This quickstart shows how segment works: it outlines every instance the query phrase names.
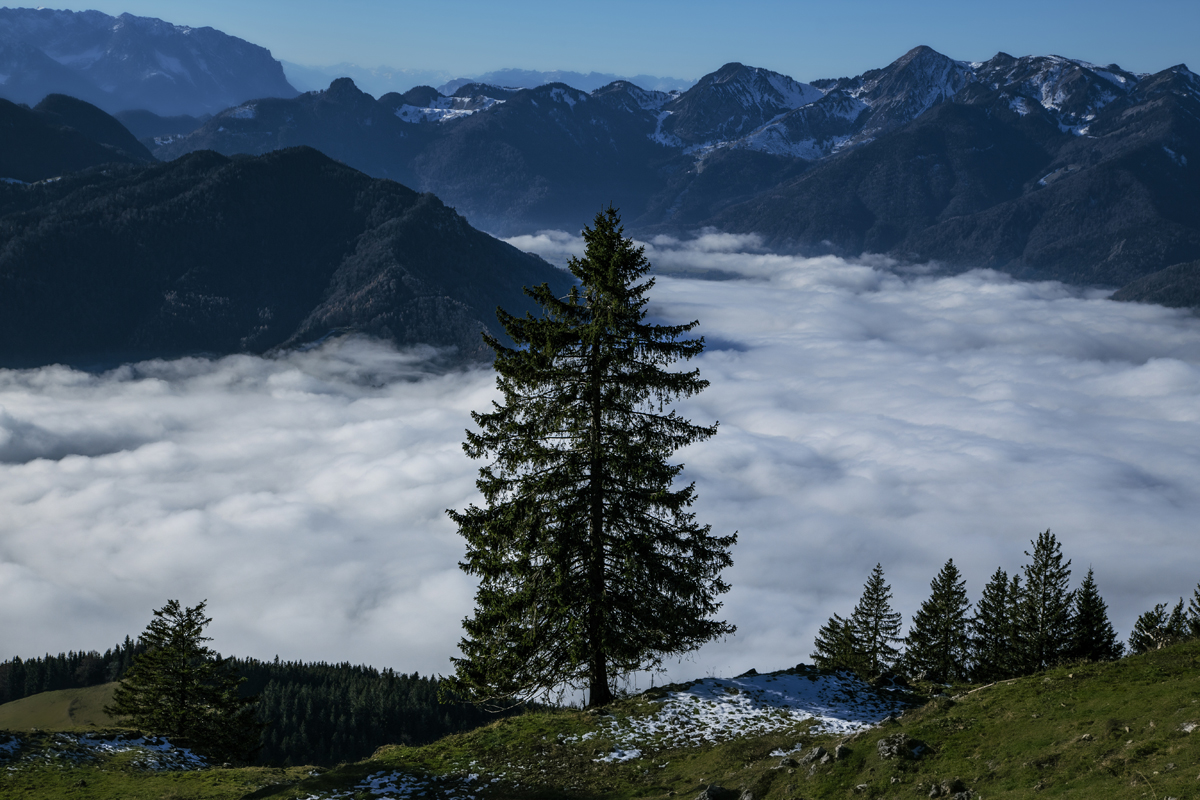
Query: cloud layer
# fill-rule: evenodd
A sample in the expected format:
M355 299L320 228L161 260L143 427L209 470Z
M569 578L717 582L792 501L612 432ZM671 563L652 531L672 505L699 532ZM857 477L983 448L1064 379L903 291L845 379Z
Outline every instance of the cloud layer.
M1037 531L1054 529L1079 577L1091 565L1122 636L1143 609L1190 592L1200 580L1195 524L1200 509L1200 319L1158 307L1120 304L1054 283L1020 283L990 271L947 277L898 275L885 264L785 257L764 252L756 238L710 234L685 242L661 238L646 245L661 274L651 295L653 316L672 321L698 320L710 347L695 363L712 386L679 408L698 422L721 421L718 437L678 454L700 495L695 511L718 532L739 531L724 614L740 631L670 668L675 678L774 669L808 659L813 634L831 613L850 611L873 564L881 562L907 622L945 559L954 557L974 598L996 566L1016 571ZM462 431L494 395L490 371L432 375L427 352L397 353L370 341L347 340L275 360L246 357L143 363L97 377L60 367L0 373L0 627L10 656L104 646L141 630L164 599L209 600L216 649L245 656L363 661L410 671L446 673L472 600L472 583L456 568L463 547L443 509L471 503L476 466L461 453ZM560 263L582 249L577 236L549 232L512 241Z

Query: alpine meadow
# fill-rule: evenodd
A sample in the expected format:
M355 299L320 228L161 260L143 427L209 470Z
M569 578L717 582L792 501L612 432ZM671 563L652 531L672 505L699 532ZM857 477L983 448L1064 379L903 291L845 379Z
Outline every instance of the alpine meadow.
M175 3L99 0L84 8L0 8L0 799L753 800L1079 798L1182 800L1200 793L1200 81L1200 5L1148 0L1134 12L1105 0L1082 9L1020 0L998 5L679 2L595 7L540 3Z

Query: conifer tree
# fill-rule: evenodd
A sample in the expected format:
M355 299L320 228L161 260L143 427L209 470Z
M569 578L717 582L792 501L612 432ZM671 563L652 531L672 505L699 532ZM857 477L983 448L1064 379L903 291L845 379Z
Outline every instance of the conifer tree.
M1108 618L1106 605L1099 593L1094 580L1093 571L1090 567L1088 573L1076 593L1073 617L1072 642L1069 655L1073 658L1100 661L1116 660L1122 656L1124 648Z
M850 622L854 631L864 674L872 677L882 674L895 666L900 658L900 650L892 645L901 641L900 632L902 621L901 613L892 611L890 603L892 598L890 586L885 583L881 565L877 563L864 586L863 594L851 615Z
M1169 646L1187 637L1188 630L1184 615L1182 597L1169 615L1166 610L1167 603L1156 604L1153 610L1143 613L1136 622L1129 640L1129 647L1132 654L1140 654Z
M861 647L854 626L850 621L835 613L823 627L819 630L814 642L814 651L810 656L817 667L830 670L846 670L854 672L861 672L865 670Z
M1189 602L1187 619L1188 635L1194 638L1200 637L1200 585L1199 583L1192 597Z
M124 678L114 692L112 704L103 709L109 715L127 718L135 726L147 732L171 737L177 744L190 746L214 760L247 761L258 748L262 727L255 719L255 698L240 698L238 688L243 681L230 667L231 659L222 658L203 643L212 639L203 635L203 630L212 620L204 615L206 601L189 608L181 608L177 600L169 600L164 607L153 612L154 617L138 642L147 648L135 657Z
M1060 545L1049 529L1032 542L1034 553L1024 552L1032 560L1023 568L1024 584L1019 601L1016 606L1015 623L1020 673L1027 674L1053 666L1069 655L1072 642L1072 621L1073 593L1068 589L1070 576L1070 559L1064 562Z
M515 348L487 335L503 400L487 413L473 413L479 432L468 431L464 449L470 457L490 459L476 482L486 506L448 512L468 544L463 569L479 578L474 617L467 619L451 690L478 701L533 697L564 685L588 690L589 707L610 703L616 678L632 671L659 667L665 655L688 652L735 628L712 617L727 586L720 578L737 535L715 536L688 510L694 500L694 486L673 487L682 467L667 460L676 449L714 436L717 426L698 426L665 408L675 398L695 395L708 385L695 371L669 371L668 365L700 355L704 340L680 338L699 324L655 325L645 323L647 294L654 284L643 250L624 236L616 210L608 208L583 232L587 253L568 264L580 284L565 298L556 297L546 284L525 291L541 305L541 317L517 318L501 310L497 314Z
M946 563L931 583L931 595L921 606L913 618L911 630L905 640L904 664L910 674L923 675L925 679L942 683L964 680L967 676L970 651L967 612L971 605L967 597L965 582L951 558Z
M1014 658L1014 623L1016 603L1020 596L1020 576L1014 575L1011 582L1003 569L998 568L985 586L970 625L971 669L972 680L976 682L990 682L1011 677L1016 673Z

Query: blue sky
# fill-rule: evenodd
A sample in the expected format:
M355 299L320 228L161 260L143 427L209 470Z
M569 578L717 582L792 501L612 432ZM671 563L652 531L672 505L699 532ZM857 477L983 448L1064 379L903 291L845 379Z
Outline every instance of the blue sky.
M1013 0L988 4L942 0L903 4L887 0L842 0L838 2L678 0L583 2L556 0L401 2L382 0L187 0L103 0L64 7L158 17L181 25L211 26L269 48L276 58L314 66L350 62L363 66L440 70L464 76L507 67L657 75L695 79L731 60L768 68L802 80L851 75L885 65L917 44L926 44L958 60L983 60L1002 50L1014 55L1054 53L1122 67L1137 72L1153 72L1181 62L1200 71L1200 4L1193 0L1146 0L1140 3Z

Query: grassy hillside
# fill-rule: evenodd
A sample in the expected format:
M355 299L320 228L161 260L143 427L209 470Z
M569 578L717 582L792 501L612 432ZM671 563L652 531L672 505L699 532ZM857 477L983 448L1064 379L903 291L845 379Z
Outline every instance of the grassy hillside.
M243 798L405 797L548 798L605 799L695 797L711 783L733 790L729 800L953 797L969 790L974 798L1191 798L1200 796L1200 642L1192 642L1113 663L1075 665L984 687L956 687L936 696L930 686L921 702L894 720L853 734L818 733L812 724L764 714L774 729L709 744L688 744L682 739L715 731L713 717L694 716L682 727L664 717L664 689L619 702L607 715L570 710L530 713L420 747L384 746L369 760L328 770L211 769L194 771L155 771L136 765L137 754L70 755L71 746L48 735L25 736L0 775L0 797ZM899 756L883 757L879 743L898 745ZM695 700L695 709L719 709L721 701ZM0 733L0 758L14 749ZM829 752L829 760L809 759L819 746ZM800 677L828 678L810 670L797 673Z
M0 705L0 730L20 731L34 728L55 731L68 731L113 726L113 720L103 712L103 707L112 702L112 695L117 683L110 683L92 687L60 690L42 693Z

